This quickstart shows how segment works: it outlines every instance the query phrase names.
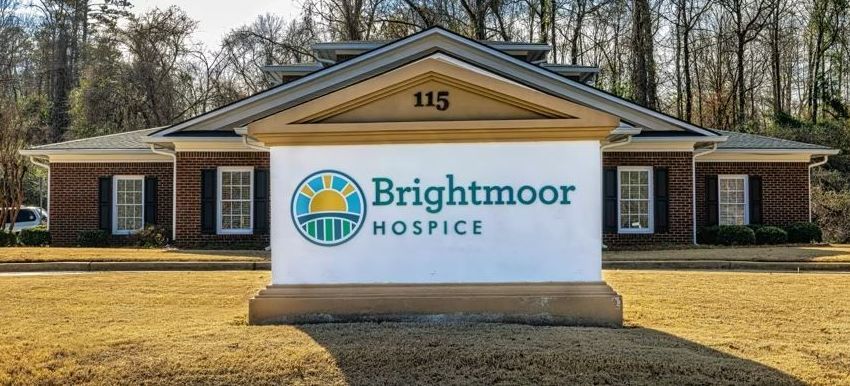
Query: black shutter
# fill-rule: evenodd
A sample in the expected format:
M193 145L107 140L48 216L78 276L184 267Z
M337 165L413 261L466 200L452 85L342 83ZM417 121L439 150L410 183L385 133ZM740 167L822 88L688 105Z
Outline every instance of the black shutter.
M654 187L654 229L655 233L667 233L669 229L669 187L668 168L657 167L653 169Z
M763 224L762 207L762 177L753 175L749 177L749 224Z
M719 221L718 218L719 214L718 199L718 177L715 175L711 175L705 177L705 225L708 226L718 225Z
M603 229L604 233L616 233L618 221L617 218L617 169L613 167L607 167L603 169Z
M157 225L157 189L158 181L156 177L145 177L144 182L144 225Z
M268 169L256 169L254 173L254 205L253 222L254 234L269 234L270 196L270 177Z
M201 232L204 234L216 234L217 182L216 184L217 173L216 169L202 170L201 179L201 184L202 188L201 195Z
M112 228L112 176L104 176L99 178L99 203L98 207L99 225L99 229L109 232L111 232Z

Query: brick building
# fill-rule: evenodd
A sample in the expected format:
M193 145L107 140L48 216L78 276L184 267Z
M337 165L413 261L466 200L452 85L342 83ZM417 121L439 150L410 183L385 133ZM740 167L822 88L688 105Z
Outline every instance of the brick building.
M175 125L34 147L21 152L49 165L49 223L55 245L75 245L79 231L104 229L114 244L121 244L145 224L158 224L170 229L179 247L267 247L270 227L289 224L269 224L271 205L291 205L291 192L269 192L270 180L286 170L270 170L268 149L250 133L272 126L287 128L279 140L298 145L308 124L328 134L316 140L332 146L357 146L358 138L388 136L404 143L405 132L382 130L383 124L403 122L430 129L432 142L465 142L464 133L489 133L493 142L517 142L536 138L556 140L567 131L572 141L581 133L612 127L599 145L603 160L589 159L585 167L602 167L602 241L612 247L694 243L697 228L715 224L761 224L780 225L809 220L809 169L838 151L821 146L699 127L610 95L593 87L597 68L546 63L548 45L473 41L436 28L392 42L350 42L317 44L313 47L318 63L270 66L265 71L281 84L250 97ZM347 128L357 128L357 135L346 135Z

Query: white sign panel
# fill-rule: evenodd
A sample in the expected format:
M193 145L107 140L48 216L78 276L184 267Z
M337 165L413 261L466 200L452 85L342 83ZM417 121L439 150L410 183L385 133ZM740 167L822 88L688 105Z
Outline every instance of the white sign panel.
M595 141L562 142L273 147L271 151L272 207L272 284L544 282L555 281L601 281L601 179L599 143Z

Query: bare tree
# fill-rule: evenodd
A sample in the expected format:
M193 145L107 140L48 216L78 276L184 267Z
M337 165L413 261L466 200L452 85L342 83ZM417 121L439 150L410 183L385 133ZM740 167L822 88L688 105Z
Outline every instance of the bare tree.
M761 32L767 25L770 13L774 7L777 0L720 0L719 2L730 15L733 29L735 53L735 80L734 87L736 99L735 112L736 110L734 125L741 125L745 123L747 116L747 85L745 73L747 45L759 37Z
M19 210L24 200L24 178L27 172L27 163L18 152L25 144L25 138L26 134L14 105L6 103L0 107L0 231L12 231Z

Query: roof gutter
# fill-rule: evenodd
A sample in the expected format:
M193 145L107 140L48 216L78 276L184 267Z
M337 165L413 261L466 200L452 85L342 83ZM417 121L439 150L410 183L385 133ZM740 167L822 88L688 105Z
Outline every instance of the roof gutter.
M150 151L157 154L171 157L173 162L172 172L172 227L172 242L176 242L176 232L177 210L177 164L176 151L171 150L157 149L155 144L150 144Z
M808 211L808 218L811 223L813 219L812 208L812 200L811 177L813 168L821 166L827 163L830 155L824 155L822 160L811 164L808 167Z
M706 155L717 151L718 146L715 142L710 149L697 153L695 148L692 158L692 229L692 240L694 245L698 245L697 234L697 227L696 220L697 220L696 209L696 158Z

